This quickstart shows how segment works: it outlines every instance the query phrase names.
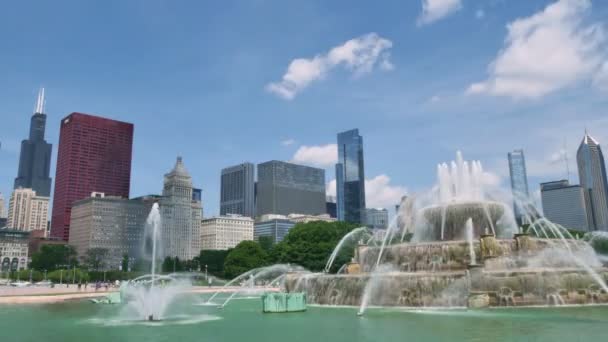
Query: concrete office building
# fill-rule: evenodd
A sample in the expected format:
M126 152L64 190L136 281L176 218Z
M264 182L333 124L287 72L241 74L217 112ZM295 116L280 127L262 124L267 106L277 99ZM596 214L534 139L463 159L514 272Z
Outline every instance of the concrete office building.
M80 259L84 261L87 251L94 248L106 250L102 266L106 269L118 269L122 262L124 254L128 256L131 260L140 258L143 246L144 231L147 217L155 200L135 199L131 200L115 196L107 196L102 193L93 193L89 198L78 201L73 204L70 226L71 231L69 240L69 244L74 246Z
M551 182L541 183L541 198L544 216L551 221L570 229L589 231L593 230L593 217L591 209L591 203L588 190L579 185L570 185L567 180L560 180Z
M200 238L200 233L202 214L202 203L193 199L192 191L193 193L192 179L185 167L181 157L177 157L176 163L173 169L164 176L164 184L160 206L162 221L162 238L163 242L164 256L177 257L182 260L190 260L199 255L201 249Z
M254 220L249 217L232 214L214 217L202 220L201 225L201 250L224 250L233 248L241 242L248 240L253 240L254 236Z
M381 208L366 208L366 226L375 229L387 229L389 222L389 214L387 209Z
M312 215L326 214L325 175L324 170L322 169L274 160L258 164L258 173L256 207L256 213L257 217L267 214L275 214L286 215L293 213Z
M31 189L18 188L12 192L9 204L9 212L7 220L7 227L12 229L26 231L39 230L46 231L48 223L49 199L48 197L37 196L36 192Z
M28 242L29 232L18 230L4 229L0 229L0 272L4 272L22 270L27 268L29 258L28 247Z
M234 214L250 217L255 217L255 167L253 163L246 162L241 164L222 169L221 174L220 203L220 215Z

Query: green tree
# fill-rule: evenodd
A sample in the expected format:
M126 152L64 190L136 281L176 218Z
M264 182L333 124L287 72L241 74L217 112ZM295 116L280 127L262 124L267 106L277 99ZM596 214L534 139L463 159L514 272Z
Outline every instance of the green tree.
M129 272L129 258L128 254L124 254L122 259L121 266L121 270L124 272Z
M258 242L263 250L267 252L268 253L270 253L274 245L274 240L272 236L260 236L258 240Z
M278 244L272 249L271 256L272 263L288 263L300 265L311 271L322 271L330 255L342 237L358 226L350 223L314 221L315 222L302 223L296 224L289 232L282 242ZM343 247L341 252L336 259L334 263L334 270L338 268L352 258L357 241L352 241Z
M49 271L55 270L59 268L72 266L78 264L77 255L76 251L73 246L67 245L43 245L40 251L32 254L30 267L40 271L45 269Z
M224 273L227 278L233 278L252 269L266 265L268 261L268 255L260 246L256 241L242 241L233 249L227 255L224 266Z
M214 275L218 277L224 277L224 264L227 256L230 250L201 250L198 258L200 265L202 271L204 272L206 267L208 273Z
M90 270L98 271L104 269L105 265L105 262L109 252L107 248L89 248L86 252L84 259L85 264L87 265Z

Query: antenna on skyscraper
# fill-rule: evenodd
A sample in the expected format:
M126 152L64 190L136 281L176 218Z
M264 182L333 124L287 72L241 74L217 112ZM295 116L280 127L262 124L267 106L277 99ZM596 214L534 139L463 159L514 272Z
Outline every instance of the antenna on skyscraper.
M34 113L38 113L42 114L44 113L45 99L45 95L44 93L45 91L43 87L39 90L38 94L37 101Z

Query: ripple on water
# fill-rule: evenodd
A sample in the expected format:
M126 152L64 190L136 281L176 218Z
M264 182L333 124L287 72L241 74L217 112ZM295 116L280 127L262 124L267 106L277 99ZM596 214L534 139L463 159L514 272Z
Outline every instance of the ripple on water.
M114 318L95 318L84 320L84 323L88 324L106 326L133 326L137 325L144 326L157 326L180 325L189 325L202 323L212 321L221 320L222 317L211 315L204 314L200 315L175 315L159 321L154 321L138 320Z

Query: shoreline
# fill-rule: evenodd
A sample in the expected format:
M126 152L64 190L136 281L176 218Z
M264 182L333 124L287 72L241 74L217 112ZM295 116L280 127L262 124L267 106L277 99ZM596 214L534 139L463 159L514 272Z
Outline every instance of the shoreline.
M31 288L0 288L0 305L9 304L41 304L56 303L73 300L88 299L101 297L105 297L108 293L119 292L115 287L107 291L103 290L96 291L92 289L78 291L74 291L74 288L43 288L33 287ZM187 293L200 294L213 293L217 292L224 293L228 293L236 291L242 288L236 286L227 288L221 287L193 286L186 291ZM278 288L273 288L257 287L256 290L263 290L275 292L279 290Z

